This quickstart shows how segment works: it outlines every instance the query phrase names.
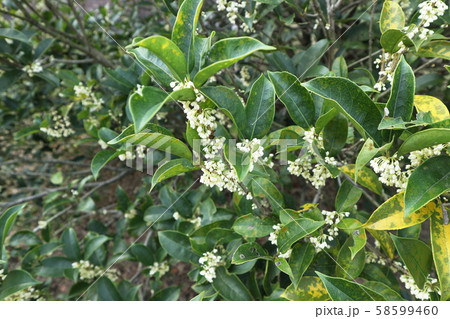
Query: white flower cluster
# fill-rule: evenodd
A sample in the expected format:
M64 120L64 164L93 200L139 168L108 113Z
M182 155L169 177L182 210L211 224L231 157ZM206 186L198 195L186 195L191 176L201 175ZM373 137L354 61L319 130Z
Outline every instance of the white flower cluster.
M37 62L34 62L30 65L25 66L22 70L23 71L27 73L29 77L33 77L34 75L43 71L43 67L42 67L40 62L39 61L35 61Z
M129 210L124 214L124 218L128 219L129 220L134 218L137 214L137 213L136 209L133 208Z
M324 186L326 182L326 179L332 177L332 175L326 167L320 163L316 163L313 167L313 154L312 145L316 140L319 148L323 148L323 137L315 134L315 127L308 131L305 131L304 139L306 143L306 153L294 161L288 161L288 170L290 174L297 176L301 176L312 184L317 189ZM330 157L328 152L326 152L325 163L336 166L338 163L334 157Z
M213 251L204 253L202 257L199 260L200 266L201 264L202 270L200 271L200 275L204 276L207 281L211 283L213 282L214 278L216 278L216 274L215 269L223 263L222 261L222 257L218 255L218 251L217 249L213 249Z
M283 258L287 259L290 258L292 252L292 248L290 248L290 249L285 252L287 253L284 253L284 254L280 252L278 255L279 258Z
M128 150L124 153L119 155L118 157L120 161L132 160L136 158L145 158L147 150L147 147L143 145L138 145L137 144L135 153L130 150Z
M205 102L205 98L194 85L192 81L186 81L185 83L181 82L171 82L170 85L173 89L175 91L185 88L189 88L193 89L196 95L196 101L183 101L182 103L184 111L189 122L190 127L196 130L199 135L201 139L210 139L217 127L216 119L217 121L216 115L219 111L210 108L204 109L200 106L200 103Z
M383 258L382 256L370 251L366 251L366 255L365 259L366 263L375 263L384 266L388 266L391 271L395 274L400 270L398 269L404 268L401 262L396 261L392 261L390 264L387 259Z
M162 263L154 262L149 268L149 274L151 277L155 275L157 273L159 273L159 277L161 277L169 271L170 269L169 265L167 261L160 262Z
M241 2L241 0L235 1L221 0L217 0L217 10L220 11L226 11L227 13L227 17L231 25L235 25L236 23L236 19L238 18L239 10L239 9L244 8L245 8L246 4L246 0Z
M40 301L46 300L41 296L40 290L35 290L32 286L27 288L10 295L3 299L5 301L29 301L33 300ZM1 282L6 279L7 275L4 275L4 269L0 269L0 288L1 286Z
M443 0L429 0L423 2L419 4L419 13L420 13L419 17L422 21L423 29L428 31L422 31L420 36L422 39L427 37L427 34L432 35L433 31L425 29L428 27L441 16L443 16L448 7Z
M376 263L381 265L384 266L387 264L387 260L378 255L373 252L367 250L365 258L366 263Z
M269 238L268 239L273 245L277 246L277 239L282 225L280 224L276 224L278 225L274 225L271 227L275 230L273 232L269 234ZM284 253L278 252L278 257L287 259L290 258L292 251L292 249L290 249Z
M388 186L392 186L396 187L399 191L404 190L406 187L407 180L409 176L409 172L403 172L400 166L400 162L403 158L403 156L398 157L395 153L393 156L389 158L385 156L375 158L370 161L370 166L373 168L374 172L380 175L379 179L381 183L382 183Z
M243 66L240 71L240 80L242 84L244 87L248 87L250 86L250 82L249 81L251 78L249 71L247 66Z
M423 289L420 289L416 284L413 278L410 274L404 274L399 277L400 281L404 283L406 289L410 290L410 293L416 298L422 300L426 300L430 299L430 293L435 292L440 295L441 293L439 288L437 279L428 276Z
M226 163L219 159L220 160L209 160L205 161L203 166L201 169L203 173L200 179L200 182L211 188L217 186L221 190L226 189L231 192L237 192L241 195L245 195L245 193L240 187L238 183L239 180L236 172L234 169L230 169Z
M379 92L386 90L386 86L385 81L392 82L393 78L393 74L395 70L394 61L394 57L398 56L402 54L406 51L406 48L401 41L399 51L393 54L386 52L378 57L374 62L377 69L382 68L379 72L379 78L378 82L374 85L374 89L381 91Z
M325 224L329 226L327 230L328 234L321 234L315 237L310 237L310 241L318 252L322 250L330 248L329 242L331 242L339 234L339 230L336 226L341 220L350 215L350 212L343 212L339 213L335 211L322 211L322 215L324 215L325 219Z
M41 292L39 290L35 290L32 286L27 288L10 295L3 299L3 301L45 301L45 298L41 296Z
M379 181L388 186L392 186L396 187L398 192L403 191L406 187L408 177L410 176L414 168L415 168L421 164L426 160L432 157L440 155L444 150L449 154L448 148L450 143L445 144L440 144L420 150L411 152L408 156L410 163L411 164L405 165L405 170L402 170L400 163L404 156L397 157L396 154L389 158L385 156L375 158L370 161L370 165L373 169L375 173L380 174Z
M69 119L67 115L61 116L57 111L53 111L51 114L52 118L51 117L52 125L53 126L45 127L41 127L40 130L50 136L57 138L66 137L74 133L74 131L71 127L71 124Z
M100 139L99 138L98 143L103 150L108 148L108 144L107 143Z
M448 148L450 147L450 143L446 143L448 144L439 144L432 147L422 149L422 150L415 151L411 152L407 159L409 159L411 164L410 165L406 165L406 169L414 168L418 166L428 159L435 156L441 155L441 154L443 150L447 150L447 154L448 152Z
M96 266L92 265L89 261L83 260L78 261L80 262L76 262L72 263L72 267L78 269L79 271L79 275L81 280L85 280L90 281L95 278L101 276L105 272L98 266ZM104 275L112 281L114 281L118 280L118 274L116 269L115 269L109 268Z
M94 110L99 110L104 102L102 98L97 98L93 92L92 91L92 87L84 86L82 82L81 82L73 87L75 95L79 100L81 100L83 106L92 106L93 111Z
M419 4L419 20L421 20L420 24L411 28L405 26L404 31L408 31L407 36L411 40L418 35L421 40L425 40L429 36L433 35L435 31L428 29L431 24L444 14L448 7L442 0L428 0ZM398 51L392 54L388 53L383 54L374 62L377 68L381 68L379 75L379 79L374 88L379 91L384 91L386 88L385 81L392 82L394 71L400 56L408 51L408 49L402 41L400 41Z
M270 233L268 241L269 240L273 245L277 245L277 240L279 232L281 228L281 224L276 224L278 225L273 225L273 227L274 231Z
M250 164L249 171L252 172L254 168L254 163L256 163L259 159L263 157L264 153L264 149L261 145L261 140L256 138L250 141L246 139L242 142L236 144L237 149L244 153L248 153L250 156Z

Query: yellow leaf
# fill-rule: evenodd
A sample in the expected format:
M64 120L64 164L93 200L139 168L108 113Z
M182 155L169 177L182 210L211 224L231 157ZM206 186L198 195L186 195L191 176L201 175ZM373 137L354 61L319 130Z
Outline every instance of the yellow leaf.
M443 120L450 119L450 115L448 110L445 104L438 99L434 97L425 95L416 95L414 101L415 107L418 112L430 112L433 122L438 122Z
M434 262L440 283L441 293L441 300L450 300L450 224L445 225L444 222L442 206L438 205L432 214L430 227L431 231L431 242Z
M381 247L386 254L390 259L394 258L395 251L395 247L393 242L392 239L387 231L375 230L371 229L367 229L372 236L380 243Z
M294 301L322 301L329 300L330 298L326 289L319 277L311 276L304 276L301 280L296 290L293 284L292 284L286 288L285 292L280 296L283 298Z
M386 32L388 30L393 29L402 30L405 25L405 16L403 11L400 5L393 1L385 1L383 7L382 12L380 18L380 29L382 33Z
M404 192L401 192L390 198L379 207L374 212L363 226L364 228L379 230L394 230L406 228L423 222L424 221L429 218L437 206L435 202L430 202L425 206L405 218L404 213L405 204L404 203Z
M379 195L383 194L382 193L382 186L377 176L370 168L366 167L362 167L358 172L358 184L365 187ZM355 180L355 164L350 164L342 166L338 169L342 172L350 177Z

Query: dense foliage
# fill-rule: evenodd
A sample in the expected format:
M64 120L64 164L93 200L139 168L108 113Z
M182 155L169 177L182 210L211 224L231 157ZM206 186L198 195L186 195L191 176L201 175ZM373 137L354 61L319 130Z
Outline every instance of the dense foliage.
M0 124L1 128L0 179L0 300L450 300L450 227L447 209L450 186L450 151L449 76L443 61L450 60L450 43L446 37L450 14L444 1L247 0L113 1L108 5L88 10L76 1L5 0L1 6L0 51Z

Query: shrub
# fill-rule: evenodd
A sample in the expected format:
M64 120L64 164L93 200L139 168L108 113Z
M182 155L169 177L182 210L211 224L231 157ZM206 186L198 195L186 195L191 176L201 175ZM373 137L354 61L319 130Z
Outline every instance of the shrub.
M174 1L165 1L167 25L174 25L170 31L163 27L149 37L135 37L123 50L125 67L105 70L108 80L100 70L93 81L79 82L80 75L90 79L89 73L61 70L44 78L56 95L72 102L56 111L33 109L32 114L43 114L31 127L22 128L15 136L22 141L44 137L49 147L75 133L74 144L99 143L102 149L92 156L91 173L82 179L72 178L65 170L49 173L50 180L32 183L62 185L41 193L1 203L7 208L0 218L1 275L0 299L54 299L50 285L68 280L71 286L63 298L97 300L175 300L188 297L197 300L448 300L450 296L448 259L450 251L448 218L450 114L440 98L446 100L448 78L444 71L432 66L431 73L415 76L442 59L450 59L449 43L442 34L448 23L448 7L440 0L424 1L417 7L392 1L362 5L348 1L220 1L204 6L202 0L183 0L177 9ZM33 44L21 30L3 29L6 45L18 55L24 42L31 53ZM115 190L117 201L98 209L105 200L95 192L126 177ZM87 70L96 71L99 63L111 68L115 53L108 46ZM123 188L131 179L132 168L153 175L142 177L131 197ZM181 273L184 286L189 281L192 297L179 286L167 286L165 278ZM33 59L23 70L31 76L49 72L39 69ZM43 40L33 50L39 52L53 42ZM22 203L43 198L34 208ZM299 22L310 20L310 10L315 23L304 26ZM27 220L39 221L37 227L30 229ZM15 118L10 126L16 130L17 113L9 112ZM75 157L70 162L58 160L61 165L78 163ZM78 126L72 129L70 115ZM209 29L217 26L217 35Z

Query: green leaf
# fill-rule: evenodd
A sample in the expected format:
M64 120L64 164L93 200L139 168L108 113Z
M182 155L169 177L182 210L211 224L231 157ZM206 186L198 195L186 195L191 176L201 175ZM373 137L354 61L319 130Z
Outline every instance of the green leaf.
M152 296L151 300L154 301L177 301L180 295L181 291L181 287L168 287L156 292L154 296Z
M432 128L423 130L413 134L406 138L402 145L400 147L397 152L397 156L401 156L408 153L430 147L440 144L445 144L450 142L450 129L442 128Z
M171 82L176 80L172 74L169 69L160 58L152 52L145 48L141 47L129 50L130 54L134 55L137 60L154 76L156 80L166 87L169 87Z
M186 59L186 64L189 69L193 68L195 60L194 43L195 34L198 20L203 2L203 0L185 0L180 6L172 32L172 40L181 50L184 54ZM188 74L190 70L186 70Z
M268 199L270 203L273 210L278 210L284 208L284 200L282 195L280 192L272 182L265 178L260 177L258 178L252 178L252 194L256 197L264 197Z
M246 177L250 170L251 158L251 153L246 153L242 152L237 148L235 143L230 143L227 141L224 148L223 152L225 157L228 162L235 170L237 174L239 181L243 181Z
M162 36L156 35L157 36L152 36L131 45L136 46L143 47L149 50L157 56L169 69L176 79L180 82L184 81L187 75L187 69L186 60L183 53L180 49L175 43L168 39Z
M40 58L50 47L53 43L55 39L50 38L46 38L48 39L45 39L40 42L39 43L36 48L33 55L33 60L36 60Z
M232 263L237 265L242 264L246 262L258 259L273 260L264 249L260 245L255 242L251 242L253 243L248 243L240 245L236 250L232 258Z
M364 286L368 288L382 296L383 296L386 301L405 301L398 293L385 284L381 282L375 281L368 281L363 283Z
M365 265L365 253L364 249L359 250L354 257L350 250L350 246L353 241L353 237L348 237L344 244L341 248L338 254L336 262L336 276L352 280L360 275Z
M84 253L84 259L86 260L90 258L94 253L94 252L102 246L108 241L111 239L108 236L100 235L92 238L86 243Z
M335 208L337 212L346 212L350 210L357 203L360 198L362 194L362 190L355 186L348 180L344 180L339 189L337 195L335 199Z
M132 254L136 257L136 259L144 265L148 266L153 265L154 261L153 253L151 249L147 246L143 244L137 243L130 245L130 250Z
M383 230L392 230L403 229L421 223L430 217L433 212L436 208L436 203L431 202L425 206L406 217L404 214L404 193L402 192L395 195L378 207L363 226L368 229Z
M325 301L330 299L328 293L319 277L311 276L304 276L300 281L297 288L293 284L289 285L281 296L282 297L292 301Z
M362 227L363 227L362 223L358 220L353 218L345 218L337 224L338 228L342 230L346 233L351 236L348 245L348 247L351 253L351 259L355 258L355 257L365 246L367 241L367 237L365 231Z
M395 247L392 240L387 231L382 231L370 229L367 229L370 234L380 243L382 249L386 255L387 256L391 259L393 259L395 255Z
M234 274L230 274L226 271L224 267L220 267L216 269L216 277L212 284L214 288L225 300L234 301L250 301L253 299L250 293L247 288L238 277Z
M423 242L419 240L415 239L398 237L391 233L390 235L398 252L400 257L404 263L406 267L414 279L418 287L421 289L423 288L429 274L430 273L433 260L432 259L432 253L430 247Z
M335 74L336 76L340 77L344 77L344 78L348 77L348 69L347 64L344 57L341 55L335 59L332 66L332 70Z
M130 96L129 103L130 112L135 126L135 133L140 132L151 119L155 116L165 103L180 100L191 100L195 99L195 92L191 89L183 89L175 91L169 94L161 89L154 87L144 86L141 92L135 92Z
M5 38L20 41L25 43L29 43L30 42L30 38L26 35L20 31L13 28L0 28L0 38Z
M344 279L327 276L321 273L316 271L316 273L320 278L324 284L330 296L333 301L383 301L385 300L382 296L375 292L370 289L356 283Z
M192 153L187 145L178 139L171 136L154 132L156 133L139 133L130 135L125 137L118 142L121 143L126 142L135 145L142 145L160 150L160 151L167 152L185 159L192 160Z
M282 257L275 257L274 262L275 262L275 266L281 271L289 276L292 282L293 278L292 271L286 259Z
M450 165L450 156L442 155L427 160L414 170L408 180L405 193L405 217L407 217L430 201L434 199L450 189L450 173L449 169Z
M20 205L16 205L9 208L5 211L3 213L0 217L0 255L3 248L3 245L15 221L17 216L23 209L27 204L22 204Z
M152 178L152 186L150 191L154 188L156 184L171 177L175 176L191 171L198 169L198 168L192 165L192 163L184 158L180 158L182 159L177 159L171 160L158 167Z
M381 13L380 22L380 29L382 34L388 30L393 29L402 30L405 25L405 16L403 11L401 7L397 2L391 1L384 1L383 8Z
M72 270L72 261L65 257L59 256L52 256L42 260L41 264L38 268L37 275L44 277L62 277L65 270Z
M378 153L386 151L390 149L394 141L393 139L391 142L384 145L382 147L376 148L373 141L369 137L365 142L362 148L358 154L355 164L355 176L359 176L359 170L372 160ZM357 182L357 179L354 181Z
M450 299L450 228L450 224L444 222L443 208L440 204L433 213L431 217L431 222L430 227L433 258L440 284L441 296L441 300L445 301Z
M261 138L267 134L271 128L275 112L275 91L271 82L262 74L257 81L255 81L251 89L250 94L245 109L247 123L246 127L245 134L248 139Z
M363 137L366 138L370 137L375 143L377 147L382 144L382 139L381 132L377 130L382 118L381 115L373 101L354 83L348 79L336 77L319 77L308 82L303 85L309 90L325 99L333 100L337 108L346 115Z
M287 72L268 72L269 77L275 89L278 98L286 107L292 120L298 125L305 129L309 129L313 125L315 113L315 106L312 98L308 90L304 88L295 76Z
M328 48L329 41L327 39L323 39L318 41L314 44L310 46L307 50L303 52L301 57L298 62L297 73L299 75L299 79L302 80L308 76L308 71L309 71L320 62L321 57L324 55Z
M326 223L323 221L316 221L311 219L305 218L301 218L293 221L282 227L279 233L277 240L277 245L280 251L284 254L292 245L292 244L318 229Z
M411 40L406 36L407 32L400 30L394 29L390 29L383 33L380 39L380 43L383 48L387 52L392 53L396 53L400 48L399 43L403 41L404 44L408 46L413 46L413 44Z
M417 112L424 112L422 113L430 112L431 117L433 123L442 121L450 119L450 115L449 111L444 103L438 99L432 96L422 95L416 95L414 101Z
M219 71L232 65L240 60L257 51L269 51L277 49L275 47L268 46L257 40L249 37L240 37L236 38L229 38L218 41L212 46L208 54L207 66L200 70L195 76L193 80L195 86L199 87L205 83L208 79L210 77Z
M445 40L439 40L437 41L432 41L427 44L423 45L418 51L416 55L424 57L436 58L440 58L448 60L450 60L450 42Z
M114 150L102 150L95 155L91 163L91 171L95 179L97 179L99 173L102 168L109 162L115 158L121 153Z
M333 118L329 121L323 130L323 143L325 150L329 152L330 156L334 156L338 154L346 144L348 131L348 121L346 117L339 113Z
M382 185L377 176L370 168L363 166L359 171L357 180L360 185L365 187L379 195L381 195L383 190ZM349 164L343 166L339 168L339 170L350 177L355 180L355 164Z
M173 214L173 210L172 210L165 206L161 205L155 205L149 207L145 210L144 217L143 216L144 221L151 224L168 220L172 218Z
M235 232L245 237L250 238L258 238L266 236L270 234L273 230L273 222L269 219L262 219L257 217L252 214L248 214L240 217L236 219L232 227Z
M35 280L29 273L23 270L16 269L9 272L7 276L2 283L0 290L0 301L7 297L17 292L35 285L40 284L40 282Z
M194 252L190 244L189 237L181 233L176 231L171 231L169 230L167 231L158 232L158 237L161 245L167 252L171 256L181 261L197 263L199 258Z
M120 301L123 299L122 298L116 286L112 283L110 279L105 276L102 276L97 282L96 287L97 285L97 292L99 300L100 301Z
M60 240L63 245L62 247L63 251L69 259L74 260L72 261L77 261L81 259L81 255L80 248L76 234L73 228L67 228L63 233Z
M204 87L199 90L208 98L228 117L229 117L236 126L242 137L247 123L245 110L240 98L238 96L233 90L223 86L217 86L213 87Z
M386 105L389 111L389 116L396 118L399 117L406 121L410 121L413 111L415 87L415 77L413 71L402 55L400 62L395 69L390 97Z
M313 245L309 243L298 243L293 246L290 259L289 257L289 265L291 269L294 288L299 288L303 275L310 265L313 260L315 253L315 249Z

